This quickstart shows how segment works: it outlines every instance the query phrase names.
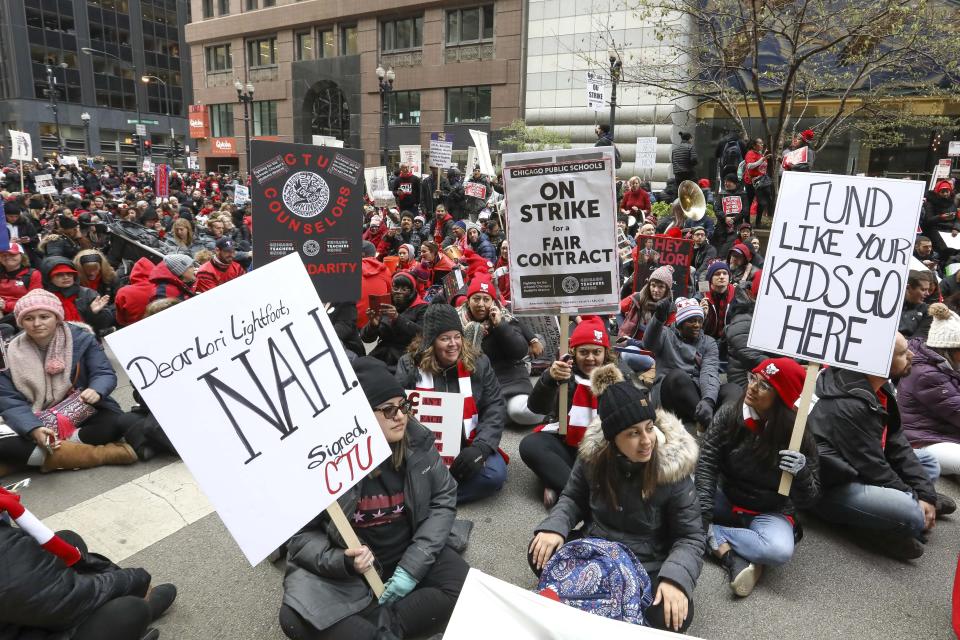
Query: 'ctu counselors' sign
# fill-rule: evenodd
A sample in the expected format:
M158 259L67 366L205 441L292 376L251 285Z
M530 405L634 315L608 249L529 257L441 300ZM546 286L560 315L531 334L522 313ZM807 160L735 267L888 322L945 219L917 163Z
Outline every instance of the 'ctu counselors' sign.
M363 211L364 173L361 150L257 140L252 143L252 192L254 225L256 229L254 257L256 267L293 253L299 253L319 295L325 302L354 302L359 299L361 279L361 232Z

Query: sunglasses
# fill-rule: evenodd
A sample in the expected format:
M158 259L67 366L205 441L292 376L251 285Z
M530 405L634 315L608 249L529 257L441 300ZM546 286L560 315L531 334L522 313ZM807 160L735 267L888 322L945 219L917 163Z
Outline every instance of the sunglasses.
M748 374L748 385L753 385L760 391L764 393L770 392L774 390L773 386L771 385L759 375L752 372Z
M394 419L396 416L398 411L406 415L410 415L412 407L412 402L408 400L405 400L400 403L395 405L387 405L373 409L373 411L382 413L386 419Z

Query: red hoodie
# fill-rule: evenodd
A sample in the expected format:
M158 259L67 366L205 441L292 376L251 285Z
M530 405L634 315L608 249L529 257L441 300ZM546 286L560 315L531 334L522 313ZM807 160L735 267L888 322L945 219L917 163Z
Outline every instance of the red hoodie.
M115 306L117 323L121 326L127 326L141 319L147 306L152 299L154 287L149 281L149 277L155 265L146 257L139 259L132 268L129 283L118 290L116 295Z
M356 305L358 317L357 322L358 328L362 329L366 324L368 320L366 312L369 307L369 295L390 295L392 287L392 278L386 266L375 258L362 258L361 296Z

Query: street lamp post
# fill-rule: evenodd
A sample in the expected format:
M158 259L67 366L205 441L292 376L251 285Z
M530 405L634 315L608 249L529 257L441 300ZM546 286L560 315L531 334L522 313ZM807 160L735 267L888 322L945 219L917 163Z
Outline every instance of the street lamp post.
M49 100L48 108L51 110L54 118L57 141L57 148L58 156L62 155L63 151L63 138L62 138L58 112L58 107L57 98L59 91L56 78L53 71L52 67L46 66L47 80L47 92ZM66 68L66 63L61 63L62 68Z
M141 80L146 84L153 80L162 86L164 94L164 110L170 135L170 139L166 154L169 164L173 166L173 150L175 139L175 133L173 128L170 114L172 107L170 99L169 88L166 82L160 78L154 75L142 75Z
M245 87L241 80L236 80L234 86L237 92L238 100L243 106L244 114L245 147L246 155L246 170L249 175L251 167L251 138L250 121L254 91L254 87L252 83L248 82Z
M614 140L614 132L616 113L617 87L622 69L622 62L616 50L612 48L608 50L608 56L610 64L611 89L610 110L610 116L609 123L611 140Z
M81 52L88 55L100 55L117 61L122 65L128 66L132 72L135 79L137 76L137 71L134 63L126 61L114 54L101 50L95 49L88 47L82 47ZM135 83L134 88L134 98L137 116L137 123L142 124L142 118L138 95ZM137 172L142 166L142 145L138 145L137 152Z
M389 174L388 159L389 135L389 95L392 91L395 78L395 73L391 66L385 71L381 64L377 66L376 71L379 83L379 90L381 101L382 127L382 142L381 161L383 166L386 166Z
M85 133L86 147L86 153L89 158L91 153L90 124L91 117L88 112L83 112L80 117L82 121Z

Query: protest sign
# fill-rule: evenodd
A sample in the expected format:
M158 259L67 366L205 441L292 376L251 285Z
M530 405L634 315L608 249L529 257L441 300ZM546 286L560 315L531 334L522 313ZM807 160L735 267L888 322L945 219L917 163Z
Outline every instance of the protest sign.
M396 206L396 202L394 194L389 189L389 185L387 173L385 166L378 166L364 169L364 175L367 193L374 201L375 206L380 207L389 207Z
M950 141L948 145L948 156L953 157L960 156L960 140L955 141Z
M638 137L636 151L636 169L651 170L655 168L656 164L657 137Z
M433 432L436 438L435 444L444 464L449 467L460 452L462 437L464 433L464 423L463 414L464 396L459 393L448 393L419 390L406 390L407 396L412 404L412 416Z
M390 455L390 449L299 256L292 254L108 336L108 344L251 564L259 562L324 509L343 513L334 501ZM171 333L169 326L196 328Z
M544 315L539 316L518 316L517 320L530 334L541 336L544 341L544 351L538 359L541 360L546 360L552 363L560 357L559 351L560 333L559 325L556 316Z
M467 182L463 184L464 190L464 194L469 197L477 198L482 200L486 200L487 193L486 192L486 184L471 182Z
M65 155L60 157L60 164L63 166L75 166L79 167L78 156L69 156Z
M142 163L142 168L141 168L144 173L153 173L155 168L152 160L145 158Z
M421 159L422 151L420 145L399 145L400 159L400 164L408 166L411 173L418 176L421 174Z
M165 163L161 163L155 166L155 177L154 175L156 197L163 199L169 198L170 193L169 188L168 167Z
M195 154L191 154L187 159L187 168L195 170L199 168L199 157Z
M449 167L452 161L452 155L453 143L452 136L445 133L432 133L430 139L430 157L429 166L433 167L444 168Z
M234 186L234 203L239 207L244 206L249 200L249 190L247 186L238 184Z
M254 225L257 231L254 237L254 265L258 267L295 252L301 255L318 293L328 302L356 302L360 295L361 234L363 218L363 179L362 151L272 141L252 140L252 194Z
M470 129L469 132L474 143L476 151L476 162L480 167L481 173L490 177L494 177L496 172L491 159L488 141L488 136L487 132ZM466 173L471 174L473 170L473 165L467 167Z
M804 146L797 149L787 152L783 154L783 166L786 167L794 165L807 163L808 159L808 146Z
M742 212L743 202L742 198L739 196L725 196L721 198L722 206L722 211L724 216L737 216Z
M934 168L929 185L930 190L934 189L937 181L943 179L949 179L952 167L952 161L949 157L945 159L940 159Z
M29 161L33 160L32 147L32 142L30 134L25 132L10 129L9 132L11 140L11 145L10 158L14 160Z
M619 306L619 285L613 163L613 150L607 146L587 150L579 149L506 154L504 171L511 294L514 313L617 313Z
M54 183L54 177L50 174L39 174L35 176L35 182L38 193L46 195L57 195L58 192Z
M592 71L586 71L586 87L587 103L588 109L595 111L602 111L604 108L604 99L605 87L600 75Z
M667 264L673 268L673 297L687 297L690 268L692 264L693 250L692 240L668 237L663 235L645 236L638 236L634 259L635 265L634 292L639 291L647 281L651 273L657 268Z

